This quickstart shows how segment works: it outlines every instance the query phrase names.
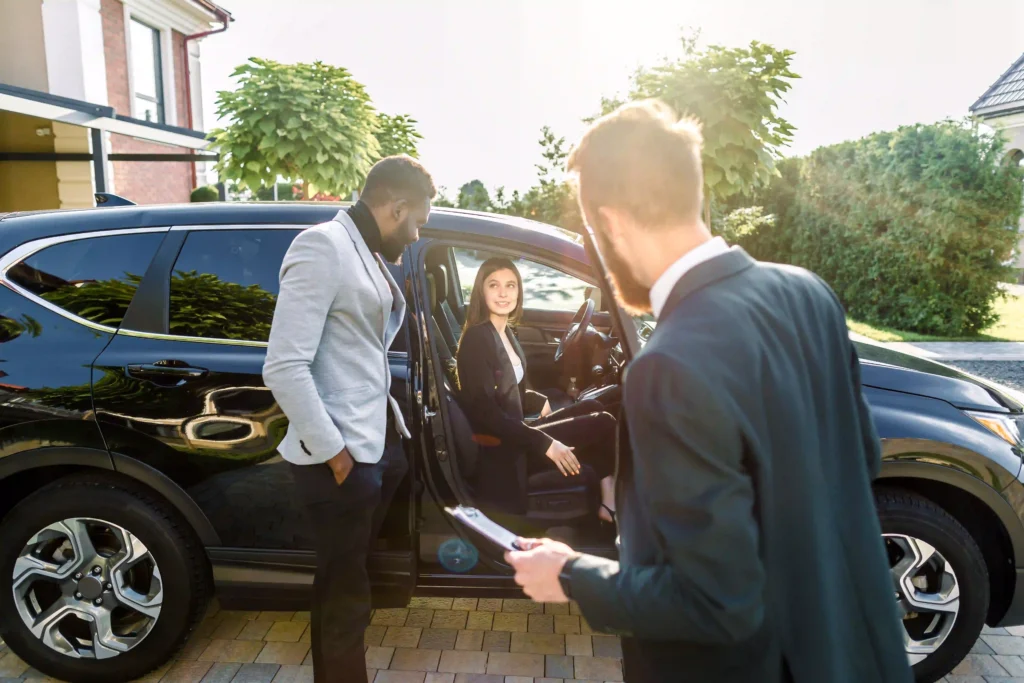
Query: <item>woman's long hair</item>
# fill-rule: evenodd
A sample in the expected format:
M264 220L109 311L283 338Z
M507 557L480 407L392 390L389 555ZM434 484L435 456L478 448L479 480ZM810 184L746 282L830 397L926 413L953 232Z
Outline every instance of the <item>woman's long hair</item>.
M470 328L479 324L486 322L490 319L490 311L487 305L484 294L484 285L488 277L498 271L507 269L513 272L517 280L518 292L518 298L516 306L509 316L508 321L509 325L515 325L522 318L523 310L523 286L521 274L513 262L507 258L495 257L485 261L478 270L468 306L463 333Z

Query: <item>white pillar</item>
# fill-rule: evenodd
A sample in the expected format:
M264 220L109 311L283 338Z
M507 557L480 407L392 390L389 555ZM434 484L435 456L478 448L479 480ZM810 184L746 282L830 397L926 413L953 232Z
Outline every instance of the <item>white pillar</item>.
M49 93L102 105L108 104L103 30L100 12L100 0L42 0L42 17ZM94 206L94 189L93 168L90 162L62 162L56 162L60 208L81 208ZM55 152L90 152L89 128L53 123ZM105 134L104 139L109 148L109 139Z
M103 33L100 12L100 0L43 0L42 11L49 93L104 105L108 103Z

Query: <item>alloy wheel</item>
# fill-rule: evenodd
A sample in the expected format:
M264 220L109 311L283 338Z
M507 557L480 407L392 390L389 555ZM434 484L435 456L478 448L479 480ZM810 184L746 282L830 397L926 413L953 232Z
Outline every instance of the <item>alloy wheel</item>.
M937 650L948 638L955 624L960 609L960 589L957 577L949 562L931 545L915 537L899 534L884 534L896 599L902 620L905 649L911 666L922 661Z
M69 518L49 525L31 536L16 560L13 573L13 592L18 613L30 632L53 650L75 658L108 659L133 649L149 634L159 618L163 599L163 586L159 568L149 549L131 532L111 522L90 518Z

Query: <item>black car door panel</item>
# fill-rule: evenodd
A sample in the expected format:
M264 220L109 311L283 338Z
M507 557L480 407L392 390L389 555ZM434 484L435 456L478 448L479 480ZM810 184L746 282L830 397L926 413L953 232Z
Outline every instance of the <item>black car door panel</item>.
M140 307L161 312L132 318L156 323L156 328L120 332L98 358L93 371L95 413L110 450L142 461L167 475L189 494L209 520L225 547L255 550L311 550L313 546L300 501L295 494L291 468L275 450L287 431L287 420L261 376L278 289L280 264L298 228L270 227L175 229L143 282L132 312ZM402 402L408 402L403 331L389 360L399 377L392 389ZM408 534L408 521L385 526Z

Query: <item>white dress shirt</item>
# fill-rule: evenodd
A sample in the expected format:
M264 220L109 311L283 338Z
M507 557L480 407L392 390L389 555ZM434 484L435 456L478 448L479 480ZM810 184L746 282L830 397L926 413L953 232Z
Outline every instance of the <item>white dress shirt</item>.
M658 279L650 289L650 298L653 312L656 318L660 317L662 311L672 291L685 274L698 265L729 251L729 246L722 237L715 237L711 240L704 243L688 252L670 266Z

